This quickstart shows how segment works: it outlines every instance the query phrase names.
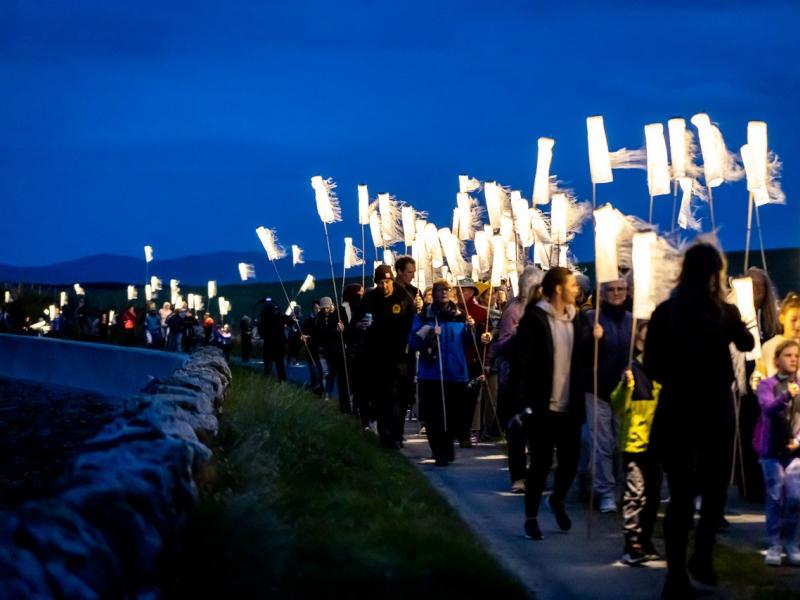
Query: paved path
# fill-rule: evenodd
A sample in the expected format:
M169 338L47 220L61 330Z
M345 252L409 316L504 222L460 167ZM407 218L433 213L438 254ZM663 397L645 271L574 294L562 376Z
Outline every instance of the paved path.
M497 444L479 444L475 449L456 449L456 461L445 468L433 466L426 438L417 434L417 422L408 422L404 454L417 465L437 489L458 511L497 558L539 599L591 598L596 599L654 599L659 597L666 569L665 561L652 562L640 567L629 567L618 561L623 549L620 515L593 513L591 537L587 537L586 509L573 494L567 499L567 510L573 521L573 531L561 533L545 501L541 504L540 523L545 539L537 542L526 539L523 532L524 496L511 494L504 447ZM759 506L742 504L731 493L729 516L731 530L718 536L721 542L745 551L760 553L764 536L764 516ZM799 570L786 567L775 570L776 577L800 585ZM703 598L730 598L732 592L723 587ZM657 539L656 544L663 552L663 540Z

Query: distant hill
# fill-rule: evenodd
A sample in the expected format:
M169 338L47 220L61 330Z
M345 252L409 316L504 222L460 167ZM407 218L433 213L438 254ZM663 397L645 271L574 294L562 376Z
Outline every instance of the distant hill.
M96 283L143 284L146 276L146 265L143 259L120 255L100 254L74 260L33 267L19 267L8 265L0 265L0 281L15 283L51 284L68 285L75 283ZM167 287L170 279L176 279L187 285L205 285L208 280L217 280L218 284L239 283L238 262L254 264L256 273L255 282L277 282L275 270L263 253L249 252L220 252L154 261L149 264L149 273L162 279ZM309 273L318 278L330 277L330 268L327 262L310 260L292 269L291 257L276 261L281 277L285 280L301 280ZM334 266L337 277L341 277L342 267L340 263Z
M69 286L77 282L83 284L143 284L145 277L145 263L143 259L126 256L103 254L49 265L30 267L0 266L0 282L41 284ZM220 285L240 283L237 265L240 261L255 265L256 276L252 284L277 282L275 270L262 252L219 252L164 260L154 260L150 265L149 274L159 276L167 287L170 278L178 279L184 285L204 286L208 280L215 279ZM769 272L780 294L800 289L800 248L768 249L766 255ZM300 281L309 273L321 280L330 280L330 268L327 262L311 260L292 269L291 259L287 257L276 262L284 281ZM730 274L741 274L744 255L743 251L727 252ZM756 246L750 255L750 266L761 266L761 255ZM594 276L593 263L581 263L581 267L590 277ZM360 267L349 270L348 276L360 278ZM341 278L342 264L334 264L337 279ZM367 278L369 282L371 269L367 268Z

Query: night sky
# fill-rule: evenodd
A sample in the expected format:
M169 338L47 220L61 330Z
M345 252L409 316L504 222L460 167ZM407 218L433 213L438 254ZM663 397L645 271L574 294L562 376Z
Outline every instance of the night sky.
M358 238L356 184L368 183L372 197L385 190L423 210L440 226L449 226L460 172L509 185L530 198L539 135L556 138L552 171L585 198L591 197L584 118L602 113L611 149L644 146L643 125L705 110L719 125L730 149L745 143L747 120L768 121L770 147L783 158L787 206L766 206L761 212L768 247L800 246L800 147L800 43L798 2L535 2L237 2L4 0L0 12L0 263L33 266L102 252L141 256L143 244L151 244L160 259L219 250L260 249L254 229L259 225L276 228L283 244L299 243L311 259L326 257L309 177L318 174L336 179L346 222L330 227L337 256L345 234ZM714 189L717 220L725 249L743 248L747 196L744 181ZM644 171L615 171L615 182L598 188L598 199L646 218L648 202ZM666 225L672 208L671 197L656 197L656 218ZM584 234L573 246L579 259L591 259L591 237Z

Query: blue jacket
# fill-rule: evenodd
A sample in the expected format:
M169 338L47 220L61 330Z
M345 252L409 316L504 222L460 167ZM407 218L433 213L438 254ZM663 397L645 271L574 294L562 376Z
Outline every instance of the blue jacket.
M450 304L445 311L435 314L432 306L426 307L421 314L415 315L408 341L411 351L420 351L420 358L417 373L418 380L440 380L440 372L438 352L441 352L441 363L445 382L467 382L469 378L465 349L471 342L472 331L466 326L465 317L454 305ZM441 328L438 344L433 329L437 323ZM421 331L423 327L430 327L428 332ZM418 335L425 332L424 336Z

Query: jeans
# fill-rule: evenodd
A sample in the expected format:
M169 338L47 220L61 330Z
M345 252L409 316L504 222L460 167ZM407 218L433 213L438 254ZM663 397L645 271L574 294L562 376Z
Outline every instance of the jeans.
M766 491L766 522L767 532L771 545L778 545L782 540L788 543L795 543L800 513L800 458L792 458L785 460L763 457L760 461L764 476Z
M619 427L619 423L611 410L610 403L598 397L597 402L597 423L595 461L595 469L593 486L596 496L601 497L615 494L615 477L614 456ZM588 480L591 474L591 453L594 424L594 396L586 393L586 422L583 428L582 434L580 470L583 477Z

